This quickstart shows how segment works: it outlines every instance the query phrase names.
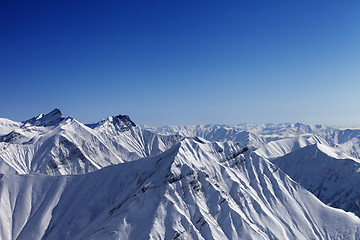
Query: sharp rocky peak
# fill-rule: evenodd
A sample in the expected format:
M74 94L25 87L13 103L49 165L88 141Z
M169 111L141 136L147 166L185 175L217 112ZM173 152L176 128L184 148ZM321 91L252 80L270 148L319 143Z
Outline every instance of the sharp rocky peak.
M132 127L135 127L136 125L130 118L128 115L119 115L111 117L110 117L106 120L112 123L115 127L117 129L123 131L127 130Z
M65 119L61 112L58 108L56 108L50 112L46 114L41 114L28 120L24 121L23 120L24 125L28 125L43 126L53 126L57 125L62 121Z
M132 121L128 115L119 115L112 117L114 121L119 121L126 124L127 125L136 126L136 124Z
M125 131L131 128L131 127L135 127L136 125L130 118L128 115L119 115L115 116L112 116L105 119L97 123L93 124L86 124L86 126L87 126L94 129L102 126L109 126L109 124L115 127L115 129L121 131Z

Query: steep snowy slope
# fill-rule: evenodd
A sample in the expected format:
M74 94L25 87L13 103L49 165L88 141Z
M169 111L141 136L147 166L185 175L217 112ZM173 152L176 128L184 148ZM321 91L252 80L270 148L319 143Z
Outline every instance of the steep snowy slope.
M287 139L283 139L275 141L272 141L266 144L265 144L254 151L256 154L266 159L270 160L275 159L297 150L304 147L315 144L316 143L321 143L327 145L326 141L317 136L313 135L308 137L302 136Z
M95 131L97 135L106 145L110 149L115 152L123 152L126 156L122 158L133 160L148 156L159 154L177 143L184 138L179 135L167 135L155 134L154 132L143 129L134 124L127 115L119 115L114 117L110 117L95 124L91 124L87 125Z
M116 155L110 153L103 144L99 141L80 124L74 119L69 118L62 121L57 125L44 127L42 126L35 126L28 123L20 128L15 130L8 135L4 137L0 143L0 159L14 168L17 172L22 174L29 173L43 173L52 175L80 173L98 169L103 164L110 162L119 163L121 160L116 157ZM93 162L99 159L100 163Z
M65 119L59 110L56 109L47 114L40 114L39 116L23 122L23 123L9 133L0 137L0 173L6 173L9 166L17 172L22 174L31 173L42 173L50 175L73 174L79 174L93 171L109 165L121 163L134 160L148 156L155 155L171 147L183 138L179 136L164 136L138 128L127 116L121 116L111 117L96 124L87 126L69 117Z
M298 184L293 181L269 162L251 154L242 147L233 143L212 143L199 139L185 139L162 154L144 159L105 168L88 174L73 176L16 175L0 175L0 239L12 239L148 239L360 239L360 219L354 215L325 205Z
M352 158L338 150L322 144L314 144L290 153L272 161L293 179L298 182L325 203L338 208L353 212L360 217L360 164L359 160Z
M347 129L343 130L340 130L335 133L334 138L334 146L341 151L358 159L360 159L360 130L358 129Z
M0 118L0 136L5 135L9 133L15 129L21 126L23 124L13 121L4 118Z

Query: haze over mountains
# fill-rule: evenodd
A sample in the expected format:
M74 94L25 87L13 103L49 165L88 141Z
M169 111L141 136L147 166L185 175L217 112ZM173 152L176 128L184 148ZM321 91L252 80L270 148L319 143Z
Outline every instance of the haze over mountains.
M0 119L0 239L91 239L360 239L360 159L360 129L339 129L320 125L292 124L244 124L233 126L222 125L170 126L158 128L136 126L126 114L110 117L93 124L83 124L70 117L65 118L58 109L21 122L15 122L4 118Z

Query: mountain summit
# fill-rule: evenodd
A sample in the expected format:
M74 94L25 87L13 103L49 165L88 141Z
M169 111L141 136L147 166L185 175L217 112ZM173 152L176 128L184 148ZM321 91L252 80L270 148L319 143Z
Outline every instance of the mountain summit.
M118 115L116 116L112 116L93 124L87 124L87 126L93 129L101 127L109 127L109 125L110 125L116 129L118 131L124 131L128 130L132 127L135 127L136 125L130 118L128 115Z
M25 125L45 126L44 127L50 126L54 126L58 124L65 119L61 112L58 108L56 108L50 112L46 114L41 114L37 116L23 122L24 124Z
M110 117L95 124L89 125L85 125L72 118L64 118L58 108L47 114L41 114L37 117L26 121L21 124L11 127L7 127L6 122L2 120L6 131L12 130L9 134L0 135L0 173L16 172L20 174L39 173L50 175L80 174L97 170L106 166L136 160L143 157L156 155L166 150L179 142L182 137L177 135L165 136L139 128L135 124L127 115L119 115Z

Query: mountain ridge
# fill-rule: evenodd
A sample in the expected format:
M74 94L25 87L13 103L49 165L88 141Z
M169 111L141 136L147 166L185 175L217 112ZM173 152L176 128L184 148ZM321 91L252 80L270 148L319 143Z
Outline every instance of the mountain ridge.
M352 158L343 154L337 150L325 145L317 144L310 145L287 154L272 161L277 166L294 180L299 183L325 203L331 206L343 209L347 211L353 212L360 217L360 160Z
M32 173L43 173L52 175L67 174L78 174L96 170L106 166L135 160L144 157L158 154L176 144L183 137L179 136L163 136L140 128L135 125L127 115L120 115L103 120L91 128L70 117L64 118L59 110L56 109L47 114L42 114L25 122L6 135L0 136L0 162L7 162L4 164L0 165L0 172L8 172L8 166L10 166L17 172L21 174Z

